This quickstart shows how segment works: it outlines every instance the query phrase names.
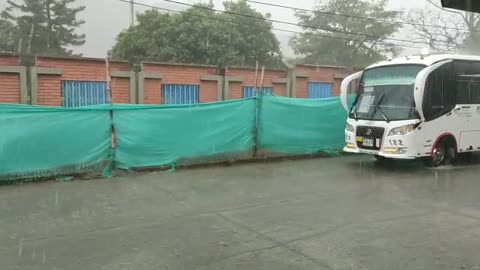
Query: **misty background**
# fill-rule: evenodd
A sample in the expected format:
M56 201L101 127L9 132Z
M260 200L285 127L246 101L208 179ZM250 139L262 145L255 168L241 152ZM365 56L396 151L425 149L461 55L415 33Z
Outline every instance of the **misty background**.
M85 24L81 25L78 29L78 33L86 34L86 43L82 46L70 48L76 53L80 53L87 57L105 57L107 53L115 43L115 39L122 30L129 27L130 23L130 4L114 0L79 0L71 6L79 5L83 5L87 8L78 14L78 18L85 20ZM249 3L250 6L262 14L271 14L271 19L298 23L298 19L294 15L294 10L257 4ZM419 9L436 11L436 8L432 6L424 0L389 0L389 9L406 12L410 9ZM316 4L323 4L326 0L321 1L309 0L299 0L295 1L287 0L262 0L262 2L270 3L306 9L313 9ZM294 53L289 45L289 41L294 34L273 30L281 44L281 48L284 55L288 58L294 57ZM188 7L159 0L135 0L135 2L146 4L179 11L187 9ZM274 27L291 30L301 31L300 27L281 24L273 23ZM408 27L403 27L396 35L396 37L403 38L408 38L410 34ZM191 4L204 3L208 3L208 0L179 0L182 2ZM418 49L413 49L405 48L400 54L403 55L418 53ZM222 0L213 0L216 9L223 9ZM135 8L135 13L142 13L149 9L136 5ZM0 9L4 9L7 5L6 1L0 1ZM446 18L453 15L444 11L443 15ZM342 13L348 14L348 9Z

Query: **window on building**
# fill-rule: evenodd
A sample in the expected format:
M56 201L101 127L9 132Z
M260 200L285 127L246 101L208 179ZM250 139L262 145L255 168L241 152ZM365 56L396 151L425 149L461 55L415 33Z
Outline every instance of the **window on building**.
M169 84L163 84L161 89L162 93L162 104L195 104L199 103L199 85Z
M314 82L310 82L309 84L308 82L308 98L316 99L321 98L328 98L333 96L333 84L331 83Z
M109 103L108 93L107 86L106 82L77 81L62 81L62 97L63 101L62 103L64 107L74 107L96 105L101 104L105 104Z
M242 88L242 97L245 98L249 98L258 96L259 91L259 87L258 89L254 89L256 88L252 86L246 86ZM262 89L262 93L265 95L272 95L273 89L272 87L263 87Z

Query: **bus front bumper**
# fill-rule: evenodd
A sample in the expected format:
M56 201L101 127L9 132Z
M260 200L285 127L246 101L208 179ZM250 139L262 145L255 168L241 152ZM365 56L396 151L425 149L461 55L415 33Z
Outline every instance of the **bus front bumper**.
M411 155L408 153L408 149L402 148L386 148L379 150L381 151L363 149L359 148L355 145L351 143L347 143L343 150L344 152L348 153L363 154L376 155L388 158L395 159L402 159L411 160L416 158L417 157Z

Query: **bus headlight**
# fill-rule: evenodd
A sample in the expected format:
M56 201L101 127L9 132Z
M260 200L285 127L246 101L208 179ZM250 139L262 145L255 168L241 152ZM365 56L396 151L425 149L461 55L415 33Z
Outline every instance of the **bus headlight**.
M348 123L346 125L346 131L350 132L354 132L355 130L354 126Z
M411 125L407 125L399 127L393 129L389 132L388 136L403 135L405 135L411 132L415 129L415 124L409 124Z

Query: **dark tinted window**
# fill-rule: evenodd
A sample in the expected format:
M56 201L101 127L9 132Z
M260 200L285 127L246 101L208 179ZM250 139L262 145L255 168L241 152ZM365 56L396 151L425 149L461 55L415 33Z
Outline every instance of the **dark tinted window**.
M476 62L466 61L454 61L454 71L456 78L455 80L457 93L457 104L480 104L480 63Z
M480 78L472 78L470 86L470 103L475 104L480 104Z
M452 63L444 65L432 72L428 78L427 77L423 108L425 117L427 121L434 119L452 110L456 106L457 94L455 76L453 71L454 67Z
M470 94L470 80L467 78L457 77L457 104L468 104L470 99L469 100Z

